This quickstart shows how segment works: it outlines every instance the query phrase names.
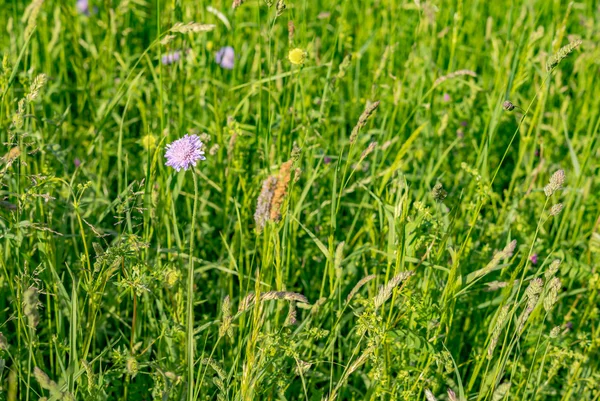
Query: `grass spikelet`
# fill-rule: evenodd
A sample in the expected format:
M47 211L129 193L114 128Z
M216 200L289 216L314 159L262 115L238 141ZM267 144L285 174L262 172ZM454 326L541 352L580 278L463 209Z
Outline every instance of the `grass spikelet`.
M254 304L255 300L256 297L254 293L250 293L244 297L240 302L239 306L238 307L238 314L247 310Z
M558 52L551 56L546 65L546 71L550 72L557 67L559 63L567 57L576 49L581 45L582 41L580 40L576 40L564 46L559 49Z
M561 262L559 259L555 259L550 265L545 273L545 277L547 281L551 279L558 272Z
M447 389L448 399L450 401L458 401L458 397L457 397L455 392L451 389L449 388Z
M556 216L561 213L562 209L563 211L564 205L561 203L557 203L551 207L550 212L549 211L550 216Z
M23 312L28 320L28 324L30 328L36 328L39 323L40 318L38 308L40 304L39 301L39 290L31 285L23 294Z
M230 298L228 294L224 299L222 303L222 313L223 315L221 324L219 328L219 337L222 337L226 335L233 341L233 333L232 322L231 307Z
M552 196L556 191L561 190L564 184L566 176L564 170L560 169L553 174L550 179L548 184L544 188L545 195L548 197Z
M35 367L34 370L34 376L39 385L44 389L53 392L58 390L58 386L57 386L56 382L52 381L47 374L37 367Z
M286 319L286 325L291 326L296 325L297 323L297 311L296 307L295 302L290 302L289 307L288 313Z
M508 394L511 386L511 382L507 382L500 384L494 391L492 398L493 401L502 401Z
M374 141L370 143L369 143L368 147L363 151L360 158L361 160L365 158L371 153L374 151L377 145L377 143L378 142Z
M536 278L532 280L531 281L525 292L526 297L529 299L541 293L541 292L543 288L543 279L539 278Z
M30 103L34 101L39 97L39 93L42 88L43 88L47 81L47 76L44 74L38 74L30 86L29 92L26 96L27 101Z
M191 33L208 32L213 30L216 26L213 24L203 24L191 21L187 23L178 22L174 24L170 31L172 32L185 34L187 33Z
M269 176L268 178L263 181L262 188L257 201L256 212L255 210L254 218L256 225L257 231L260 232L263 230L266 224L270 217L271 205L273 198L275 189L277 185L277 178L273 176Z
M440 85L442 83L448 80L456 78L462 76L466 76L477 77L477 75L474 71L466 69L462 69L448 74L440 77L435 81L433 86L436 87Z
M207 365L211 367L215 372L221 380L225 380L227 376L225 372L221 366L212 358L205 358L200 362L204 365Z
M361 114L357 123L353 129L350 138L350 144L355 143L358 137L360 130L366 125L368 121L375 112L379 105L381 101L376 101L371 103L367 103L367 104L362 114Z
M274 221L278 221L281 217L281 210L280 210L286 195L291 176L291 168L294 161L290 160L281 165L277 182L276 186L274 190L271 202L270 213L270 219Z
M436 183L433 188L431 192L432 198L437 202L441 202L446 198L448 193L444 189L442 184L440 183Z
M24 37L27 38L31 33L35 27L37 22L37 18L41 9L44 0L33 0L27 7L25 10L21 21L26 24L24 32Z
M405 280L412 276L415 273L412 271L406 271L398 274L388 281L385 285L381 287L378 293L374 299L374 304L376 309L377 309L390 298L392 294L394 289L401 283Z
M477 279L482 277L495 270L503 259L507 259L512 257L516 248L517 242L514 240L507 244L503 250L495 253L491 261L483 268L478 270L471 273L467 276L467 283L471 283Z
M8 341L7 340L5 336L0 331L0 351L7 351L9 347Z
M558 293L561 287L561 282L559 278L553 277L548 284L548 290L543 302L544 309L548 312L552 310L557 300Z
M340 242L336 248L334 260L334 268L337 276L341 278L342 270L341 266L343 259L343 251L345 243L343 240L342 242Z
M437 399L429 389L425 389L424 394L425 392L425 397L427 401L437 401Z
M95 387L95 380L92 368L88 362L82 359L81 363L86 373L87 379L87 387L88 393L92 393Z
M493 357L493 353L498 342L503 328L505 323L507 319L510 308L510 305L505 305L500 311L496 320L492 334L491 340L487 350L487 358L490 359Z
M353 288L348 295L346 299L346 303L349 303L351 300L359 291L365 284L372 280L376 278L376 274L372 274L365 277L360 280Z

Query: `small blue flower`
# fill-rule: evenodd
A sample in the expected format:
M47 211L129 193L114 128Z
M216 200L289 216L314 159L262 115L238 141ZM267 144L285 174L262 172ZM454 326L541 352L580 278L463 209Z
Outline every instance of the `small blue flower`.
M89 15L89 1L87 0L77 0L76 5L77 11L82 14L87 15Z
M222 68L230 70L234 68L235 60L235 53L233 47L227 46L220 49L217 53L215 57L216 63L220 65Z
M179 61L181 56L181 52L179 51L174 51L163 55L161 61L163 65L168 65L173 63Z
M182 169L187 170L191 167L196 166L197 160L205 160L204 153L204 145L198 135L186 135L182 138L177 140L166 146L166 151L165 156L168 161L164 164L173 168L178 172Z

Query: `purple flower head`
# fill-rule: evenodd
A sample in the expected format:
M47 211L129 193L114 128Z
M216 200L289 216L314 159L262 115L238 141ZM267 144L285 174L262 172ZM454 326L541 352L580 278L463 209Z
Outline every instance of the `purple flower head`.
M179 60L181 56L181 52L179 51L174 51L163 55L161 61L163 65L168 65L173 63L179 61Z
M165 156L168 161L164 164L173 168L178 172L182 169L187 170L192 166L196 166L197 160L205 160L203 147L205 146L197 135L186 135L184 137L177 140L166 146L166 151Z
M81 160L79 158L75 158L74 161L74 165L77 169L81 164Z
M230 70L234 68L235 58L235 53L233 47L227 46L222 48L217 52L215 57L216 63L220 65L222 68Z
M331 157L327 156L325 156L323 160L324 162L324 164L328 164L331 163Z
M530 259L531 263L534 265L536 265L538 262L538 255L536 254L532 254L529 259Z
M82 14L87 15L89 15L89 1L87 0L77 0L76 5L77 11Z
M444 93L443 97L443 101L447 103L451 101L451 98L449 94L448 93Z

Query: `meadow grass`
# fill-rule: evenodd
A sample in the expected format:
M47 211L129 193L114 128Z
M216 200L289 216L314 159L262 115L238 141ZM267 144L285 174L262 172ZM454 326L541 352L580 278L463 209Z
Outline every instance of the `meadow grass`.
M599 146L600 110L600 7L596 1L524 0L498 1L461 0L259 1L124 0L48 1L0 0L0 379L0 400L490 400L600 400L600 365L598 304L600 248ZM165 164L165 146L187 134L203 141L206 160L180 173Z

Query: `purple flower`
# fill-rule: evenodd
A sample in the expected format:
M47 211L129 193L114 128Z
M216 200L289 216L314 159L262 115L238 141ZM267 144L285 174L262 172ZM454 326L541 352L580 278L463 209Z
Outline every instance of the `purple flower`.
M447 103L451 101L451 98L449 94L448 93L444 93L443 97L443 101Z
M164 164L173 168L178 172L182 169L187 170L192 166L196 166L197 160L205 160L203 148L204 146L198 135L186 135L182 138L177 140L166 146L166 151L165 156L168 161Z
M81 162L79 158L75 158L74 161L74 165L77 169L81 164Z
M220 49L217 53L215 57L216 63L220 65L222 68L230 70L234 68L235 57L235 53L233 47L227 46Z
M77 11L82 14L87 15L89 15L89 1L87 0L77 0L76 5Z
M161 61L163 65L168 65L173 63L179 61L179 60L181 56L181 52L179 51L174 51L163 55Z
M530 259L531 263L535 265L538 263L538 255L536 254L532 254L529 259Z
M323 160L324 162L324 164L328 164L331 163L331 157L327 156L325 156Z

